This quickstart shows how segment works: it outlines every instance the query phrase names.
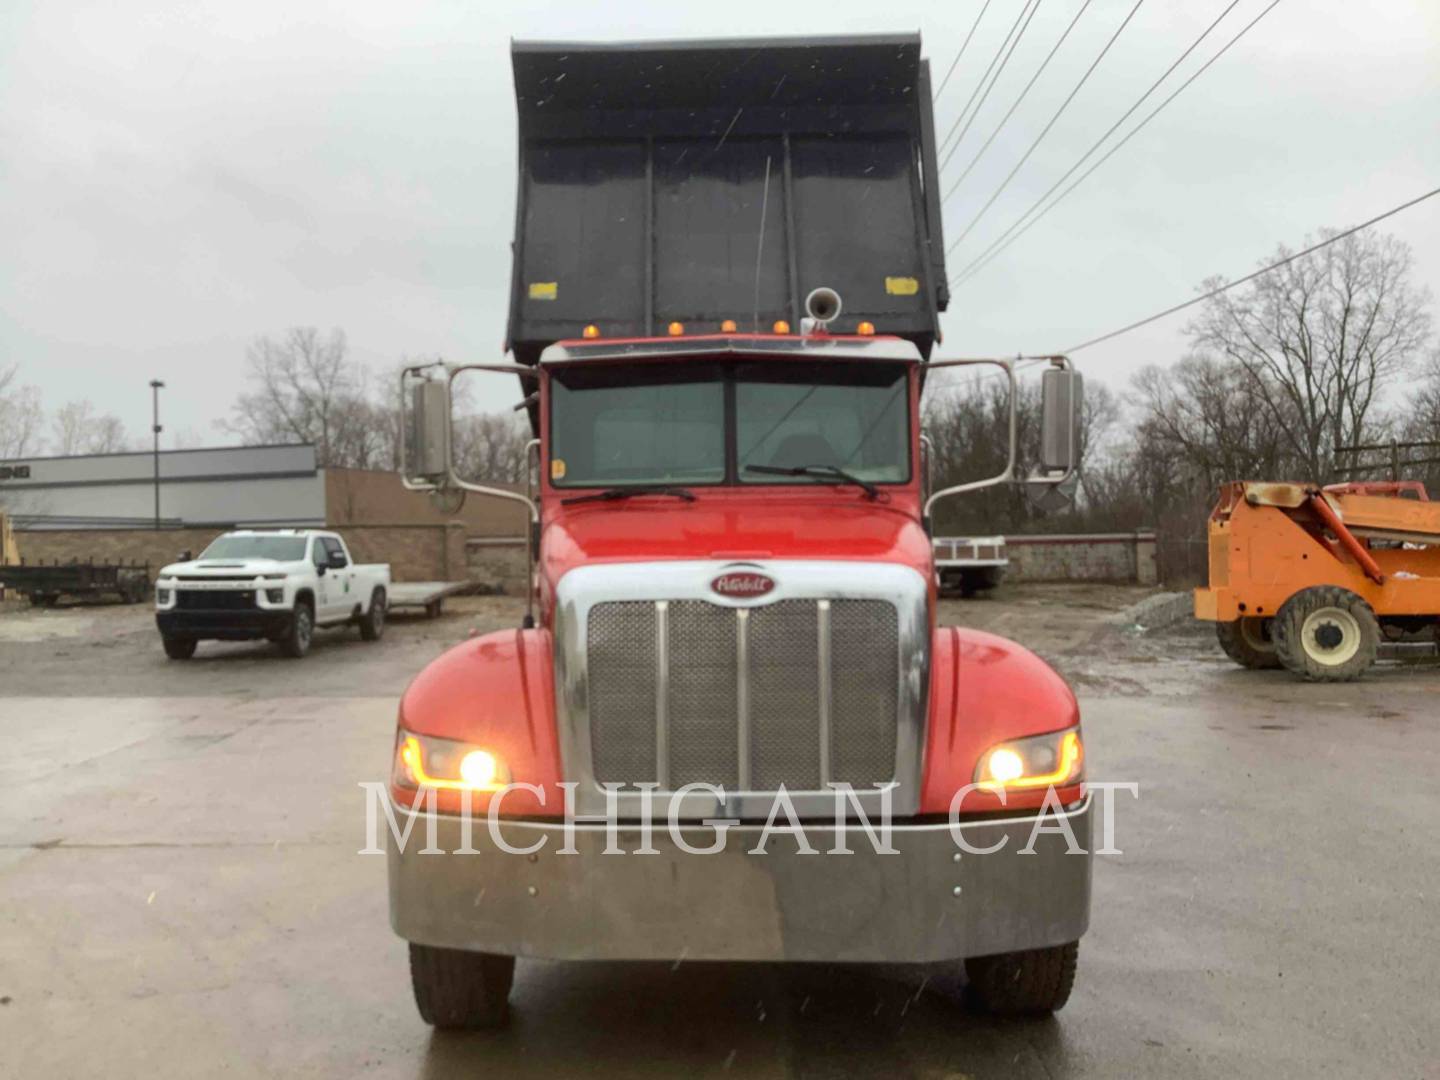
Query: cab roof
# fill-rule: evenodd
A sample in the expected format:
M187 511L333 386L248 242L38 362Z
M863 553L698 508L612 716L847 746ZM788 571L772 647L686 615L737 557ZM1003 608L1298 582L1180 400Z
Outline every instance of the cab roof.
M541 365L550 365L601 360L718 357L740 357L856 361L923 362L922 354L913 342L895 337L834 336L822 334L790 335L720 334L678 338L646 338L601 340L589 339L560 341L545 348L540 357Z

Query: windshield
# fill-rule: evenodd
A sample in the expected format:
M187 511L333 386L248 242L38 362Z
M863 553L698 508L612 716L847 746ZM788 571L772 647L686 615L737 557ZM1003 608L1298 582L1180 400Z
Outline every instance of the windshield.
M907 378L903 364L821 362L578 367L556 370L551 385L551 481L558 487L604 487L649 484L690 485L804 483L834 482L834 475L793 476L755 473L749 467L837 469L874 484L905 483L910 476Z
M290 536L228 535L217 538L200 555L200 559L271 559L279 561L298 561L304 558L306 538Z

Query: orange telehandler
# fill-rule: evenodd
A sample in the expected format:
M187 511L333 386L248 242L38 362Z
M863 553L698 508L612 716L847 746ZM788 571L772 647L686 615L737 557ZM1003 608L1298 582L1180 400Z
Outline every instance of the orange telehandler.
M1195 590L1195 617L1215 622L1220 645L1235 662L1250 668L1283 667L1311 681L1345 681L1359 678L1373 663L1382 637L1440 627L1440 502L1431 502L1422 483L1413 481L1342 483L1322 488L1307 484L1238 482L1224 485L1208 526L1209 586Z

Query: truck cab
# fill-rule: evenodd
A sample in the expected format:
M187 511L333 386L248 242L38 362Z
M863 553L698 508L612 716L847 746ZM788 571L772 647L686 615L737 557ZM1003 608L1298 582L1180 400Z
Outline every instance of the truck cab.
M466 492L524 502L531 521L529 611L521 626L465 641L421 671L401 699L386 802L391 925L408 944L420 1015L438 1027L485 1027L504 1022L516 958L904 963L964 962L978 999L996 1012L1046 1012L1065 1004L1090 910L1090 817L1078 707L1063 679L1020 644L939 622L930 512L937 499L1016 479L1014 425L1006 472L938 492L929 489L920 415L922 388L938 368L983 362L1016 379L1011 362L933 360L943 288L930 276L941 238L926 201L934 183L929 83L916 38L653 46L516 46L522 170L510 363L410 367L402 378L406 485L452 501ZM757 165L774 149L781 220L791 214L797 265L821 251L802 226L816 206L871 191L919 230L899 237L871 235L863 215L837 234L884 246L901 282L886 287L853 244L829 250L857 298L821 279L800 292L798 272L729 287L742 261L695 255L690 273L711 283L708 292L642 272L635 304L616 291L631 266L589 286L601 253L540 242L555 218L526 208L623 199L627 182L640 184L640 218L608 219L611 231L636 230L659 263L709 228L754 251L771 227L750 216L768 196ZM535 434L532 485L523 494L457 475L450 449L452 381L470 371L519 377ZM695 130L696 163L668 172L679 150L633 134L717 122L703 107L684 119L667 105L693 105L722 85L733 100L766 100L729 152ZM1046 372L1041 486L1073 476L1080 380L1056 357ZM817 178L815 125L853 124L853 154ZM680 236L656 184L667 176L679 199L714 200L719 219L689 217ZM574 288L596 296L563 334L550 299ZM602 108L586 127L568 112L562 69ZM759 200L737 210L709 180L718 170ZM608 118L625 134L619 149L594 145ZM863 165L888 156L892 169L868 181Z

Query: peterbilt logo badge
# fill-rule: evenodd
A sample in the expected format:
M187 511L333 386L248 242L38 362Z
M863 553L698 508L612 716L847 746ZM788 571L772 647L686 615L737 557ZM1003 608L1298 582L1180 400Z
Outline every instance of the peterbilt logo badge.
M767 575L757 572L740 571L723 573L711 582L712 590L721 595L733 598L753 598L765 595L774 589L775 581Z

